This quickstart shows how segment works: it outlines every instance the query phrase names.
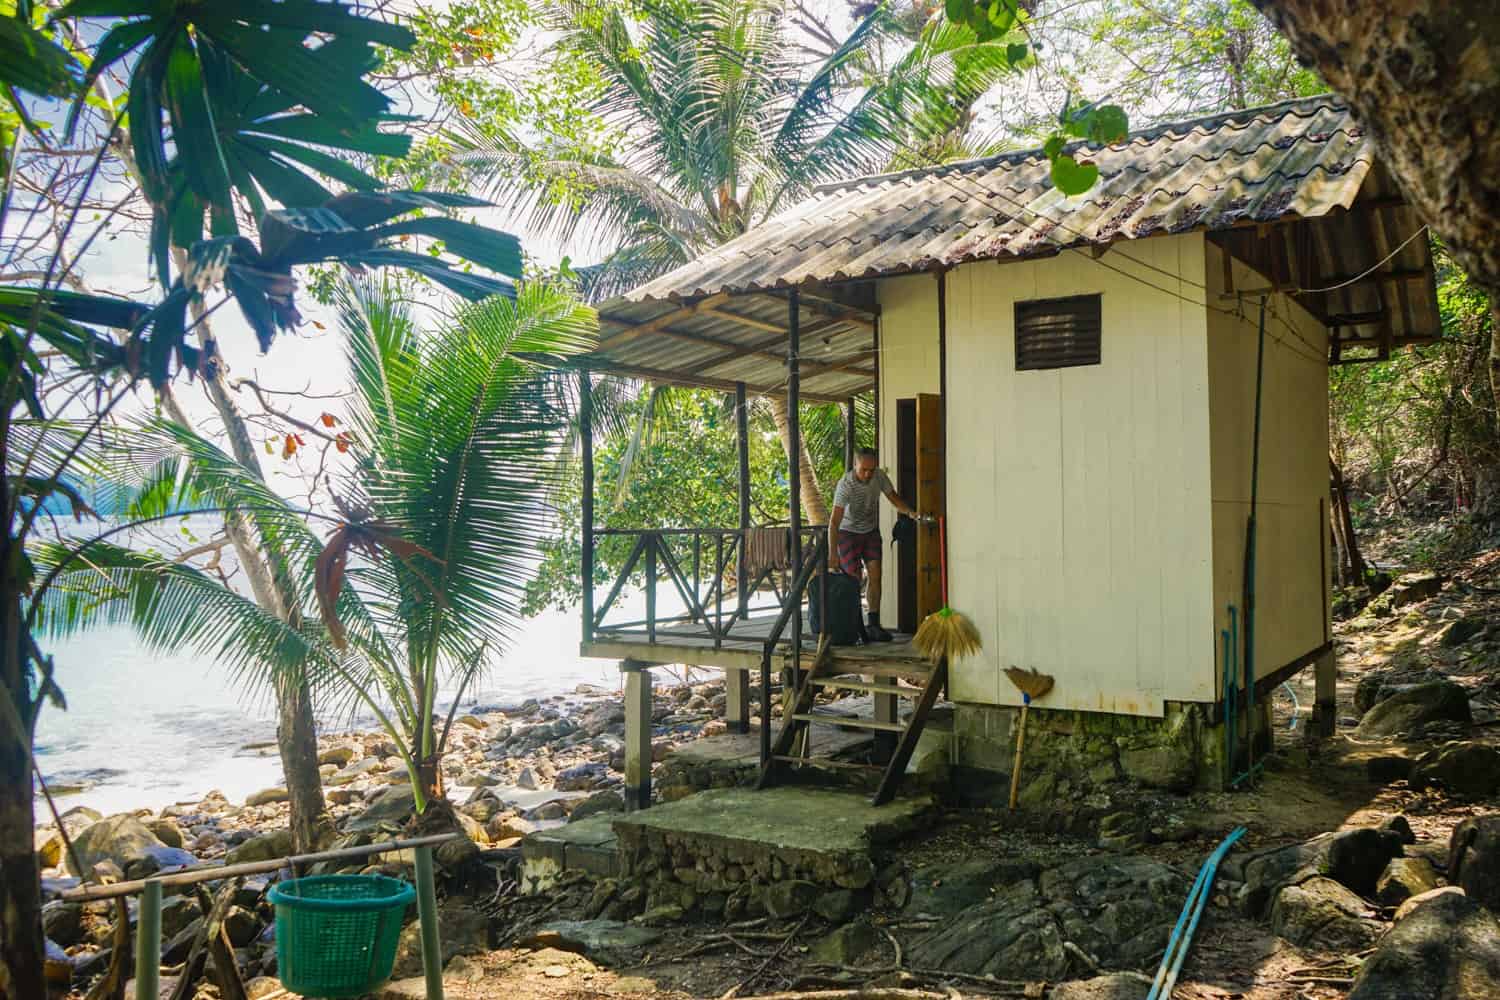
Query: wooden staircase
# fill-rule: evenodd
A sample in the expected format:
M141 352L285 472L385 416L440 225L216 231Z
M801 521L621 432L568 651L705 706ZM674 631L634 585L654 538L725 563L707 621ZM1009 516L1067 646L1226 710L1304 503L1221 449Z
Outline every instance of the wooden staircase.
M792 752L809 726L816 724L867 730L880 734L896 734L895 747L885 765L818 760L817 765L884 772L871 803L878 806L889 802L897 791L932 707L947 684L947 661L935 665L916 660L877 660L868 658L868 652L858 660L837 658L837 647L822 646L808 669L802 671L799 685L774 740L769 759L764 762L757 787L763 788L775 783L789 765L809 763ZM889 718L838 715L813 709L816 693L827 688L872 694L877 713ZM896 702L899 697L916 700L908 721L902 724Z

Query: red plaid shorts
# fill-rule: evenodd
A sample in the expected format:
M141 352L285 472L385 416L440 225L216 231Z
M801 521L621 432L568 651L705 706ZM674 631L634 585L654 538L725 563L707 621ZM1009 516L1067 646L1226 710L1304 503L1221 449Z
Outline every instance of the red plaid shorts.
M838 532L837 543L837 552L840 565L845 573L857 579L861 577L864 563L881 560L882 540L880 532L878 530L864 533Z

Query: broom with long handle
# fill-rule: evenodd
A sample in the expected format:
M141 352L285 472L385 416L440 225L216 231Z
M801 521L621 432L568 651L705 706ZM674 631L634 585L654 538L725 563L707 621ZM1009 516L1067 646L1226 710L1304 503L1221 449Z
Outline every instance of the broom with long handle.
M981 638L977 629L966 616L953 610L948 603L948 581L946 561L945 518L938 517L939 545L943 607L925 618L918 628L912 640L914 647L934 664L946 659L950 662L978 652L982 647Z
M1027 714L1032 699L1042 697L1052 689L1055 680L1049 675L1043 674L1033 669L1026 671L1013 666L1006 669L1005 674L1021 692L1023 700L1018 727L1015 756L1009 794L1009 809L1014 810L1017 806L1020 773L1023 755Z

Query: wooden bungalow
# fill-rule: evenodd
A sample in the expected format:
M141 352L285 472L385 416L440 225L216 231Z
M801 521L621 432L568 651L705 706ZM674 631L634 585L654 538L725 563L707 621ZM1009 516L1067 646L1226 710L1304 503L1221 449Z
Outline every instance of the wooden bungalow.
M836 183L734 241L601 307L601 346L586 361L591 369L735 394L742 441L739 524L609 533L634 535L629 568L606 593L584 587L583 653L627 660L632 700L649 699L649 665L686 662L730 671L730 723L747 725L747 679L813 660L801 610L826 558L822 527L803 525L795 499L787 513L785 571L756 562L746 475L744 403L755 394L844 404L873 393L881 458L903 495L946 515L951 601L980 627L985 649L975 658L930 668L903 642L837 650L797 679L802 694L785 720L761 725L763 775L774 779L796 732L817 718L810 696L820 685L874 692L877 710L867 726L898 738L879 796L889 798L940 686L955 705L958 762L1003 769L1017 693L1004 678L1005 666L1033 667L1057 679L1041 708L1179 727L1186 712L1199 732L1196 783L1231 783L1251 765L1269 692L1296 672L1317 663L1317 712L1331 724L1333 669L1329 610L1328 365L1370 361L1440 335L1434 268L1425 227L1377 159L1373 142L1336 98L1319 97L1148 128L1109 148L1073 148L1101 170L1096 187L1073 198L1054 190L1040 150ZM941 602L935 530L889 560L882 618L907 633ZM648 723L636 711L629 785L637 804L649 799ZM646 620L616 621L614 603L629 573L644 574L648 591ZM585 499L584 580L604 531L594 529L591 496ZM671 588L688 613L658 617L656 588ZM897 698L915 698L915 712L898 712ZM796 462L786 472L797 497Z

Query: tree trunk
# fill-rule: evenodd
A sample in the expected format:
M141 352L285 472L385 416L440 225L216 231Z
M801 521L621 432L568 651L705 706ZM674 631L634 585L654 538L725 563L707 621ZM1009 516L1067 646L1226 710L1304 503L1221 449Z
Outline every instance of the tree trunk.
M0 707L0 997L45 997L44 956L39 874L33 846L32 721L30 684L21 625L24 617L19 583L12 570L12 554L21 542L7 534L0 560L0 577L4 584L3 626L0 630L1 696L10 703ZM0 504L9 499L0 491Z
M800 470L800 487L801 503L806 524L817 526L826 525L829 520L828 509L823 499L809 451L803 437L798 458ZM773 419L783 445L783 449L789 460L792 454L791 431L788 406L785 398L774 394L766 397L770 405Z
M1363 585L1367 578L1367 568L1359 549L1348 497L1348 489L1339 467L1330 455L1330 467L1332 491L1334 502L1334 515L1337 519L1343 552L1346 573L1346 582L1356 585Z
M278 713L277 739L290 806L290 827L296 852L309 853L320 848L324 834L333 828L321 787L315 721L310 690L301 674L274 683ZM286 573L268 564L250 520L232 513L225 516L225 527L258 604L285 622L299 613ZM224 427L235 459L259 478L264 478L246 423L223 384L222 371L207 379L207 389ZM189 420L169 392L162 396L171 419L190 428Z
M1289 40L1301 61L1315 69L1349 104L1382 153L1382 158L1410 201L1472 279L1496 301L1500 294L1500 130L1495 127L1495 108L1500 105L1500 23L1493 0L1251 0ZM1491 390L1500 406L1500 331L1492 334L1489 362Z

